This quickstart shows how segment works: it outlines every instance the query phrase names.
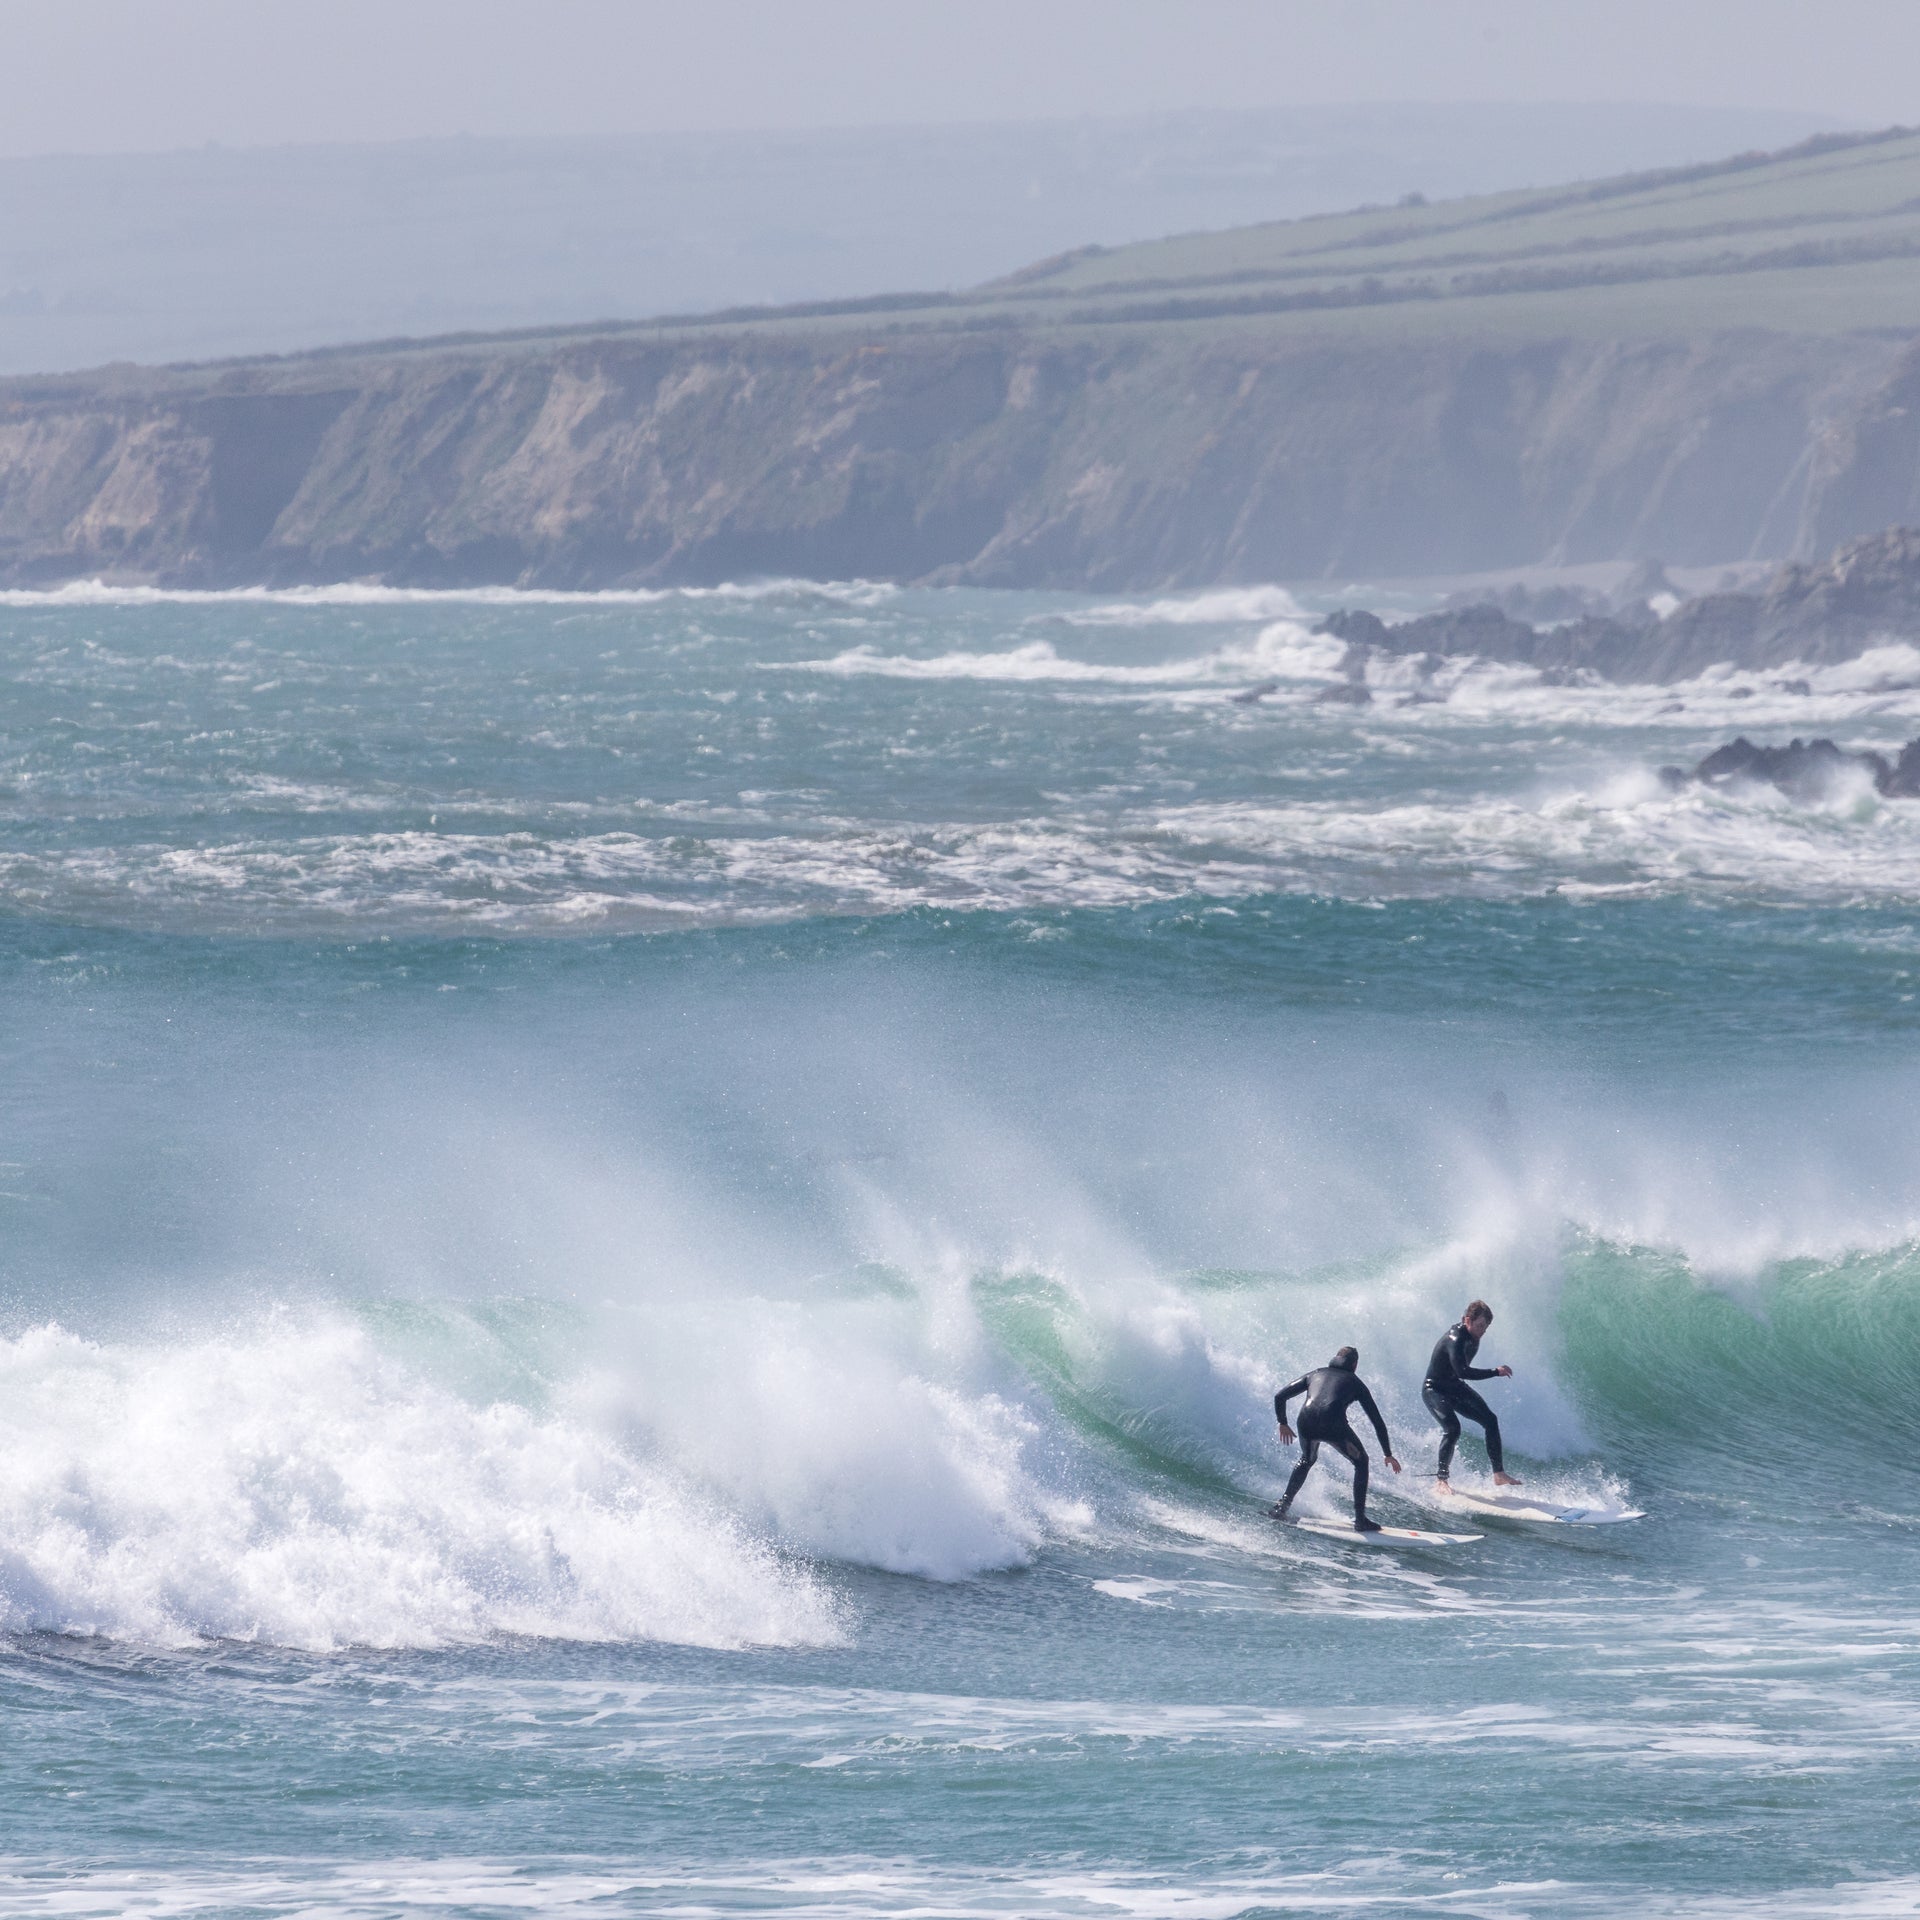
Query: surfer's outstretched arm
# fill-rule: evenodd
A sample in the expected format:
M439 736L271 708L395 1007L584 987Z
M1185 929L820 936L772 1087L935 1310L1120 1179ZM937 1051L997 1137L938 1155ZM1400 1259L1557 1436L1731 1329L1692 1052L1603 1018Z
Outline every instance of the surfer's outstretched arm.
M1387 1428L1369 1389L1362 1383L1356 1381L1356 1400L1369 1419L1375 1431L1384 1461L1396 1472L1400 1472L1400 1466L1393 1453Z

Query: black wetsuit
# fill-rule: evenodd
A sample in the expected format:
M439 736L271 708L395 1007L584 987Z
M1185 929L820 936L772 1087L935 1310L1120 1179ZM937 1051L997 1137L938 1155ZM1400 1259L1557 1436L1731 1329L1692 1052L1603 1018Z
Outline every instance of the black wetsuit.
M1436 1345L1430 1359L1422 1391L1423 1402L1444 1430L1438 1457L1437 1478L1448 1481L1455 1449L1461 1435L1462 1415L1483 1426L1489 1461L1495 1474L1504 1471L1501 1434L1496 1414L1468 1382L1496 1377L1498 1370L1471 1365L1481 1342L1462 1321L1451 1328Z
M1370 1474L1368 1456L1347 1422L1347 1408L1357 1403L1373 1424L1384 1456L1392 1453L1386 1426L1368 1389L1351 1367L1331 1366L1312 1371L1275 1395L1276 1420L1287 1426L1287 1403L1300 1394L1307 1395L1296 1425L1301 1455L1274 1515L1283 1517L1314 1466L1321 1443L1328 1444L1354 1465L1353 1499L1356 1528L1366 1522L1365 1506Z

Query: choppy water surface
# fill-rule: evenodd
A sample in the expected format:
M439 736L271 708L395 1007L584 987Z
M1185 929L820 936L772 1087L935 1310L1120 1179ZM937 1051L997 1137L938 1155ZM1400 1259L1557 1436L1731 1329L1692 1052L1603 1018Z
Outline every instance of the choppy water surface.
M705 594L568 597L11 595L0 606L0 1227L0 1910L25 1913L1910 1913L1920 1901L1910 1842L1920 1765L1920 802L1664 790L1654 775L1741 732L1888 748L1920 732L1920 656L1891 647L1850 666L1643 690L1562 686L1472 661L1377 669L1366 699L1275 589L1148 603L773 586ZM1369 1552L1273 1529L1272 1386L1353 1339L1413 1471L1376 1479L1382 1517L1413 1522L1434 1435L1416 1394L1427 1345L1472 1293L1491 1297L1510 1446L1544 1491L1645 1506L1646 1522L1572 1539L1499 1528L1455 1554Z

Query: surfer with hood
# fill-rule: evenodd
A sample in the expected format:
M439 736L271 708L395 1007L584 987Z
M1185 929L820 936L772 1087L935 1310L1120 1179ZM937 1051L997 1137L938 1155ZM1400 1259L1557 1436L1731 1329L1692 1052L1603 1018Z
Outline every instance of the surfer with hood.
M1402 1468L1392 1451L1387 1428L1368 1388L1357 1375L1357 1349L1347 1345L1338 1351L1326 1367L1309 1372L1276 1394L1274 1403L1281 1441L1290 1444L1297 1438L1287 1419L1288 1403L1298 1395L1306 1396L1299 1415L1298 1437L1301 1455L1279 1503L1270 1510L1272 1517L1286 1520L1292 1503L1311 1472L1323 1443L1349 1460L1354 1467L1353 1496L1355 1532L1379 1532L1381 1527L1366 1516L1366 1502L1371 1468L1365 1449L1348 1424L1347 1409L1357 1403L1372 1423L1387 1465L1397 1474Z
M1488 1456L1496 1486L1520 1485L1518 1479L1504 1471L1502 1441L1498 1417L1469 1382L1513 1376L1510 1365L1482 1369L1472 1364L1494 1315L1484 1300L1470 1302L1459 1321L1443 1335L1431 1354L1421 1394L1425 1405L1444 1430L1438 1453L1437 1485L1440 1492L1450 1491L1450 1471L1464 1416L1483 1427Z

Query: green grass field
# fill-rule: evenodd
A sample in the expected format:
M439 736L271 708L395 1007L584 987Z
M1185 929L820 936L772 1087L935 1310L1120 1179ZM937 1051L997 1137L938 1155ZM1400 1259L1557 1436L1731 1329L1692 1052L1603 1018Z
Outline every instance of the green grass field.
M1872 135L1825 136L1793 149L1669 171L1435 203L1414 203L1075 252L962 294L912 295L581 326L363 343L293 359L542 353L567 340L652 338L942 335L1003 329L1105 338L1136 331L1192 341L1256 333L1263 339L1362 343L1677 338L1749 328L1796 335L1920 333L1920 131L1896 129Z
M1141 326L1221 328L1256 324L1264 334L1377 339L1674 335L1751 326L1801 334L1920 329L1920 132L1825 137L1779 154L1742 156L1718 164L1447 202L1409 204L1074 253L956 297L689 319L663 329L859 327L863 332L1015 326L1070 330Z

